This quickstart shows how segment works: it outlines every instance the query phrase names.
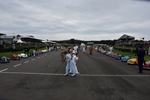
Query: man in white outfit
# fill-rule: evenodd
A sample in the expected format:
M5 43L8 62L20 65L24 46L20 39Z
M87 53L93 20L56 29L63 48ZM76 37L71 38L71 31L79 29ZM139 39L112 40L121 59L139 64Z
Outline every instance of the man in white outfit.
M75 73L78 74L79 74L76 64L76 60L77 61L79 57L78 56L77 57L78 53L75 54L74 52L73 55L72 60L74 64Z
M76 55L78 47L78 46L74 45L73 50Z

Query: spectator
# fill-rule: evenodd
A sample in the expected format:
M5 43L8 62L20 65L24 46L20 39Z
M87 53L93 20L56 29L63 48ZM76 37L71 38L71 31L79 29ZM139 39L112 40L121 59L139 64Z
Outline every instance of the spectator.
M143 46L139 46L138 49L137 55L138 57L138 61L139 73L142 73L143 69L143 65L144 61L145 52L142 47Z

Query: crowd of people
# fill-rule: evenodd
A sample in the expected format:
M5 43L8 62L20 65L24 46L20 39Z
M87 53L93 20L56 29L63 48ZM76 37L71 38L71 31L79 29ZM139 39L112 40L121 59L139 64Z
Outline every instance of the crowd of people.
M72 77L76 76L76 74L80 74L79 73L76 62L78 61L79 57L78 58L79 53L78 50L79 52L79 47L76 45L72 45L74 46L70 46L66 48L64 47L60 47L61 51L61 61L66 62L65 74L63 75L68 76L71 72L72 76L71 74ZM143 50L142 46L138 46L138 48L136 54L138 58L138 65L139 73L142 73L143 71L143 67L145 52L145 50ZM81 44L80 48L82 52L86 52L86 51L88 47L89 54L92 55L92 54L94 47L91 45L87 47L88 46L82 45ZM113 50L113 46L110 46L109 49L111 51Z

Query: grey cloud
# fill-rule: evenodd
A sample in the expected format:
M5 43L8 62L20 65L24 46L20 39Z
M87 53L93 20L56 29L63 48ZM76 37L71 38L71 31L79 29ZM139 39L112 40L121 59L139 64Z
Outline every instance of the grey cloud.
M125 33L132 35L138 38L144 35L150 41L150 37L148 34L150 31L150 12L149 14L150 7L150 3L138 1L139 0L112 0L114 1L106 0L43 0L10 0L4 1L6 0L0 0L0 14L1 12L0 18L1 22L0 23L0 28L1 32L8 34L16 33L23 34L28 34L34 35L40 38L47 39L49 36L49 39L66 39L74 37L80 39L88 39L92 40L97 39L115 39Z

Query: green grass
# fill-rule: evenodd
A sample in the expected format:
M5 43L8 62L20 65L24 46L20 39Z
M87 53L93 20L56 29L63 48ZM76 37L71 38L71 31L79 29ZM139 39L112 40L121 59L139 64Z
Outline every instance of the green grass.
M0 56L5 56L9 57L13 54L17 54L24 53L24 51L18 51L16 52L0 52ZM34 50L32 49L31 48L29 52L32 52ZM46 48L41 48L37 50L42 50Z
M135 50L136 48L137 47L129 46L124 46L124 49L130 49ZM117 46L117 45L114 47L118 48L122 48L122 46Z

